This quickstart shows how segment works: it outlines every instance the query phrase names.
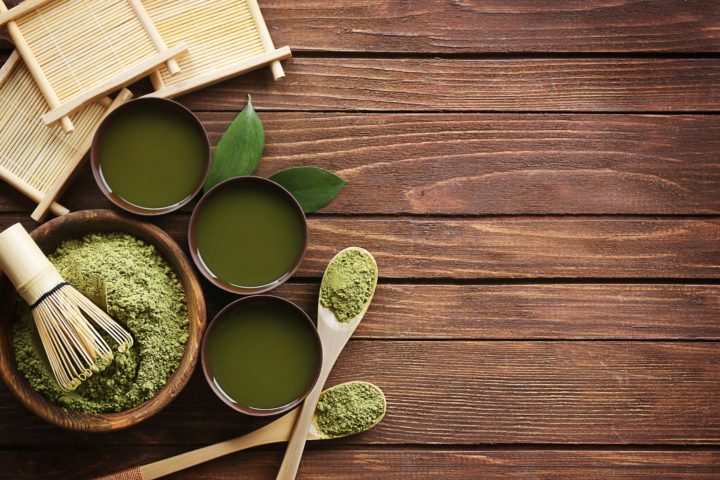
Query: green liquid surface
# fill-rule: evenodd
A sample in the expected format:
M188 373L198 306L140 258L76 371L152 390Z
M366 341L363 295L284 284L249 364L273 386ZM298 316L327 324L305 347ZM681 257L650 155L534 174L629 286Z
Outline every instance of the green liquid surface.
M196 235L197 253L206 267L216 278L232 286L250 288L268 285L278 280L293 269L302 253L305 236L305 228L300 214L284 195L268 186L248 183L230 184L214 193L197 213Z
M319 360L315 334L311 325L294 309L287 304L258 300L242 304L215 326L208 341L209 366L215 382L229 398L240 405L257 409L270 409L285 406L300 397L313 381Z
M173 206L191 196L203 177L207 161L207 146L202 133L193 122L172 109L155 104L131 107L118 113L106 127L105 134L99 147L101 174L110 190L124 201L136 206L153 209Z

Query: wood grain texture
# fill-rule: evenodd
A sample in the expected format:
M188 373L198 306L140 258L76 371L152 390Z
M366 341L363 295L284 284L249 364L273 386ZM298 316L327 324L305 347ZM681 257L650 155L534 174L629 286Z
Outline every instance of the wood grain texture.
M666 116L658 115L627 115L353 114L264 112L260 113L265 125L267 147L257 175L268 176L283 168L302 165L318 165L338 173L349 181L339 196L322 212L349 214L586 214L720 214L720 117L697 115ZM111 203L102 196L86 164L61 201L72 210L109 207ZM199 112L200 117L215 145L236 113ZM0 184L0 212L25 212L32 203L6 184Z
M289 45L296 51L324 51L402 53L567 52L718 52L720 43L720 8L716 2L701 0L603 0L590 3L580 0L557 2L550 0L535 0L483 2L460 0L449 2L441 0L415 1L380 0L369 2L346 0L327 2L316 0L267 0L259 2L275 45ZM8 0L8 7L17 4L19 0Z
M381 278L408 279L461 279L466 280L523 278L527 279L548 278L673 278L720 278L720 220L715 218L702 219L570 218L425 219L403 218L313 217L308 220L309 246L297 276L319 278L334 254L345 246L353 245L365 247L377 258ZM188 215L174 215L151 220L167 232L184 248L187 244ZM0 226L20 221L30 230L35 225L23 214L8 214L0 217Z
M394 285L380 284L372 306L355 333L353 338L374 339L616 339L720 339L720 285L639 285L635 284L517 285ZM302 284L283 285L275 293L296 303L307 312L316 311L318 284ZM207 295L210 316L231 300L228 296L209 291Z
M350 380L367 380L383 388L388 402L388 413L381 424L365 434L340 440L338 444L433 444L609 444L628 445L667 444L720 444L720 411L716 408L720 397L720 342L514 342L372 341L354 340L347 346L333 370L328 386ZM226 440L257 426L258 420L247 419L225 406L210 390L199 371L184 390L163 412L133 429L100 435L63 432L42 423L9 397L6 389L0 390L0 445L72 445L185 444L203 444ZM445 323L437 328L452 328Z
M397 111L440 112L455 111L532 112L633 112L665 112L716 111L720 109L720 58L611 58L475 59L315 58L293 58L284 63L288 77L277 83L266 68L182 97L182 102L196 110L237 111L243 108L247 93L252 93L257 110L310 111L366 111L389 112ZM149 82L141 82L130 88L138 95L151 92Z
M309 221L311 244L298 275L303 276L320 276L329 260L338 249L334 245L360 245L371 251L377 259L381 275L386 278L451 278L466 279L493 278L592 278L603 277L633 278L656 277L679 278L697 277L720 278L720 221L713 219L704 220L568 219L429 220L359 219L334 218Z
M319 0L274 0L261 2L261 7L276 44L289 44L296 50L331 50L335 51L448 53L509 52L716 51L720 48L720 5L702 0L670 1L624 0L620 1L604 0L589 3L581 0L558 2L550 0L534 0L487 2L460 0L449 2L441 0L415 1L378 0L373 2L360 2L353 0L326 2Z
M578 478L714 479L720 477L720 322L720 167L720 125L715 115L720 109L720 3L701 0L495 1L259 0L274 42L300 54L284 65L289 76L276 85L266 68L180 99L200 114L214 144L251 93L266 126L268 143L260 174L267 175L282 167L318 164L351 180L333 204L311 219L311 248L297 280L276 292L314 311L318 278L330 256L343 246L357 243L376 252L383 277L374 305L337 365L330 383L359 378L375 382L387 392L390 410L383 424L367 434L309 448L299 478L573 479ZM186 388L162 413L138 427L101 436L61 431L33 416L0 385L0 478L87 478L236 436L262 424L223 407L197 371ZM229 457L172 478L272 478L283 453L279 446ZM70 187L63 200L73 209L108 207L86 170ZM20 219L29 227L30 204L6 186L0 186L0 228ZM155 221L186 248L187 211ZM234 298L206 287L210 315ZM713 217L658 218L654 215L713 215ZM673 284L643 282L653 278L673 279ZM134 93L150 91L142 81ZM698 277L703 284L682 284Z
M657 451L637 450L617 452L598 451L496 450L461 450L415 449L409 448L386 450L332 448L327 445L308 445L298 479L314 480L319 479L335 480L372 479L404 480L411 478L422 478L444 480L466 480L470 478L480 478L494 480L511 480L542 479L565 480L581 478L606 479L628 478L654 480L705 480L716 479L720 466L720 451ZM83 458L55 450L0 452L0 464L12 465L14 474L7 470L0 470L0 479L15 480L60 480L87 479L97 475L115 471L138 462L145 463L183 452L183 447L155 447L151 449L122 447L113 449L89 449ZM273 478L283 453L276 448L269 451L265 449L230 456L168 477L174 480L196 480L200 478L211 480L235 478L240 471L244 479L249 471L257 478Z
M276 110L393 111L584 111L706 111L720 109L720 59L658 58L601 58L495 59L469 59L293 58L286 63L287 78L275 83L268 70L261 70L189 95L183 99L194 110L240 110L244 104L247 93L251 93L258 109Z

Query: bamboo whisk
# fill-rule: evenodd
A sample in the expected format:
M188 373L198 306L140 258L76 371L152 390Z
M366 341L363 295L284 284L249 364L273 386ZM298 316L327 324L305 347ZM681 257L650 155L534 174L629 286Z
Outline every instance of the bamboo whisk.
M113 356L111 349L95 327L100 329L117 343L119 352L132 346L133 340L129 333L98 307L65 281L19 222L0 233L0 269L7 275L19 294L29 305L40 337L54 375L59 385L67 391L74 390L94 372L99 372L99 362L109 362Z

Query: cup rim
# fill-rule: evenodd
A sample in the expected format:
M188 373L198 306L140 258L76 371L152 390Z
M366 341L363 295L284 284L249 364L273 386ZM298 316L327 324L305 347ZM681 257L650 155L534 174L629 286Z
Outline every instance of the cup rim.
M205 193L193 209L188 228L188 244L191 256L196 266L203 276L214 285L228 292L239 295L255 295L268 292L283 284L296 273L302 262L308 247L308 229L307 218L299 203L289 191L275 181L260 176L241 176L224 180ZM279 192L285 197L294 208L302 222L303 228L303 241L300 253L293 267L286 273L271 283L256 287L239 287L223 281L213 275L200 258L197 247L197 225L199 213L209 200L214 195L224 188L237 183L251 183L262 184Z
M142 216L158 216L178 210L188 204L201 190L208 177L211 161L211 152L210 141L205 127L196 115L189 109L180 103L170 99L155 97L140 97L124 103L113 110L102 120L93 137L91 145L90 158L92 173L98 187L105 197L118 207L130 213ZM192 193L179 202L169 206L160 208L148 208L132 204L124 200L111 191L100 169L100 156L99 149L109 124L121 113L126 110L137 107L141 103L161 104L175 111L189 119L200 133L204 144L206 154L204 171Z
M290 411L304 401L315 386L321 373L324 353L320 336L316 326L308 314L295 303L281 297L273 295L254 295L237 299L227 305L218 312L207 326L201 345L201 363L204 376L213 393L224 403L236 411L250 416L263 417L273 416ZM313 377L305 389L297 398L285 405L269 409L258 409L240 404L231 400L213 380L212 371L208 361L209 340L216 326L230 313L245 304L264 301L272 303L277 302L282 303L299 313L300 317L308 324L313 333L315 341L316 351L319 353Z

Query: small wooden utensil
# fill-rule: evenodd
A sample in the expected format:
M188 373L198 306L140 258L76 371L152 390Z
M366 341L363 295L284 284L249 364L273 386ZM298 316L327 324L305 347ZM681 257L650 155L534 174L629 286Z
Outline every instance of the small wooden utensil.
M372 294L359 314L346 323L339 322L331 310L325 307L318 301L318 313L317 326L323 346L323 363L320 375L315 386L305 399L276 480L292 480L296 477L307 437L307 433L312 421L313 413L316 407L323 386L341 352L364 316L372 300ZM374 258L369 252L358 247L351 247L341 251L332 259L325 272L325 276L333 262L346 251L354 249L362 251L372 259L375 269L375 280L373 286L373 295L377 283L378 271Z
M64 280L27 232L19 222L0 233L0 269L6 274L21 296L29 305L52 371L58 383L64 390L72 391L95 372L100 370L99 363L112 360L112 351L95 327L99 328L117 343L119 352L132 346L133 340L129 333L104 312Z
M282 417L259 429L242 436L155 462L97 478L94 480L153 480L215 459L232 453L262 445L270 444L289 440L300 410L299 406ZM306 440L322 440L347 436L343 435L330 437L319 431L315 419L317 415L313 415L310 427L306 434ZM380 388L367 382L354 381L349 383L363 383L377 390L382 395ZM380 423L384 415L385 407L383 413L365 431ZM330 388L330 390L346 384L341 384ZM383 403L385 403L385 398L383 394Z

